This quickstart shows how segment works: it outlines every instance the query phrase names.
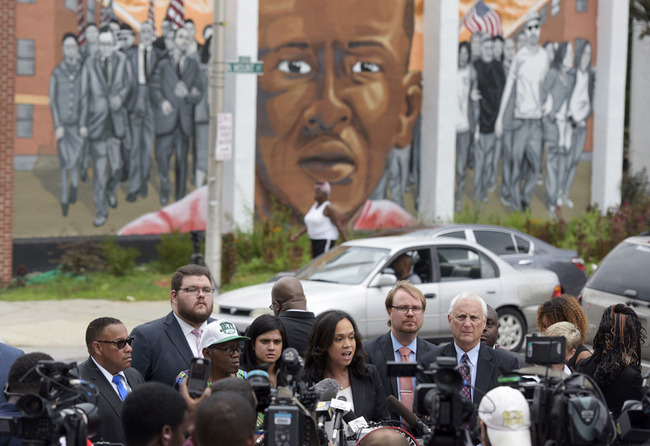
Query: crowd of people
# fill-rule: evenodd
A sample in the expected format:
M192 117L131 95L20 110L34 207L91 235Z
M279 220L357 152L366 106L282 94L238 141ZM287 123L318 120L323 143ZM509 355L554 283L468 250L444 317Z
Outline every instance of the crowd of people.
M199 187L204 183L207 174L209 125L208 90L209 48L212 31L210 24L203 30L204 46L195 41L196 27L191 19L185 20L184 26L174 29L170 18L162 22L162 35L157 37L153 23L146 21L140 24L139 43L135 45L136 33L128 24L113 20L101 27L89 22L84 31L84 44L79 46L79 36L67 32L62 39L64 59L51 73L49 91L50 107L56 135L61 174L61 197L62 213L66 217L70 205L76 202L80 178L85 182L90 159L93 167L93 197L96 210L95 227L106 223L109 208L117 207L116 190L121 182L128 182L128 203L147 196L153 153L160 182L160 202L162 206L168 204L170 191L170 169L172 156L175 164L175 199L179 200L186 195L189 153L193 158L192 183ZM194 143L190 152L190 137Z
M185 265L172 276L170 296L171 312L166 316L134 328L130 335L121 320L103 316L90 322L85 335L89 357L71 373L94 385L99 393L95 400L103 423L90 440L136 446L211 446L215 445L252 446L264 431L264 414L256 413L257 399L246 377L261 367L268 373L270 388L283 387L288 380L281 353L291 346L305 358L300 379L312 385L328 380L336 382L337 396L346 398L353 413L369 422L385 422L409 430L409 425L398 408L386 401L394 397L410 412L414 407L414 390L419 383L433 382L430 374L391 377L387 370L389 361L431 364L444 357L452 359L464 381L459 393L478 409L465 427L479 444L532 445L530 407L521 391L499 385L500 374L527 366L524 356L498 346L498 313L472 292L462 292L452 300L447 317L454 341L439 347L417 336L424 322L427 300L416 286L400 280L385 297L388 333L365 342L353 317L341 310L329 310L317 316L307 310L307 299L298 279L284 276L273 285L270 308L273 313L257 317L242 335L232 321L212 318L214 291L209 271L200 265ZM613 416L618 416L625 401L643 399L640 355L646 334L633 308L615 304L606 310L595 335L592 352L584 344L588 323L582 308L574 296L562 295L541 305L536 318L541 334L566 338L565 362L553 366L565 374L586 373L596 381ZM39 392L39 375L33 370L38 361L52 358L44 353L25 354L2 343L2 376L6 381L0 415L17 415L16 402L22 395ZM198 400L189 396L187 378L192 358L210 358L208 385ZM377 429L361 444L406 445L404 436ZM12 437L6 446L20 446L20 440Z
M516 210L528 209L536 185L545 184L546 206L551 216L556 216L556 208L561 206L574 207L569 195L576 175L577 166L585 146L587 131L586 124L592 113L595 81L595 71L591 65L593 49L587 40L577 39L575 46L570 42L548 42L543 46L539 44L541 24L540 14L531 11L524 19L522 31L506 39L481 32L472 33L471 42L460 42L458 62L458 101L456 181L457 187L455 206L460 213L467 169L474 169L474 198L480 202L488 202L487 191L496 189L499 164L502 168L502 178L499 198L504 205ZM542 168L544 147L546 152L545 164ZM546 176L542 181L542 169Z

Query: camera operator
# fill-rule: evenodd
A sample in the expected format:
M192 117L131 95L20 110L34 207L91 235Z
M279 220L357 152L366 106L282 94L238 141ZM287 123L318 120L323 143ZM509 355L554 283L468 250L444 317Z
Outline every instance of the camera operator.
M481 429L481 441L484 446L531 446L532 442L530 430L531 422L529 405L521 391L508 387L496 387L487 393L481 401L478 411L479 422Z
M195 445L200 446L218 446L222 445L235 446L253 446L256 439L256 412L247 399L234 392L228 391L221 391L213 394L198 404L192 437Z
M52 360L53 358L47 354L39 352L35 352L26 354L17 358L11 366L7 378L7 383L3 392L6 399L7 403L0 404L0 416L8 416L19 417L21 415L16 408L16 403L21 396L27 394L39 395L39 391L41 376L34 369L38 362L42 360ZM22 446L22 440L17 438L1 438L0 443L3 446Z
M184 434L189 424L188 405L180 394L165 384L154 382L150 382L142 385L129 394L124 401L121 414L123 428L127 446L182 446L185 440Z

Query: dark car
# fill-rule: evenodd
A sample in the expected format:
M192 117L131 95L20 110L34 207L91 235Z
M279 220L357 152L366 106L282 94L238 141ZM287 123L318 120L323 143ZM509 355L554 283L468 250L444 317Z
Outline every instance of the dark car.
M448 237L459 238L478 243L499 256L505 261L516 267L546 269L554 272L558 275L562 292L575 296L579 295L587 280L587 276L583 259L574 251L557 248L543 241L515 229L490 225L466 224L451 224L432 227L400 228L384 235Z

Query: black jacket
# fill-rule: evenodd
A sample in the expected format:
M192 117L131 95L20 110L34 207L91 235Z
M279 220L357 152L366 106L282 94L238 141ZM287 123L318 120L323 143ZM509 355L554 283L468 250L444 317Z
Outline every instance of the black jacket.
M285 328L289 347L295 348L301 356L304 356L308 346L308 340L314 323L316 318L313 312L301 311L284 311L278 315Z

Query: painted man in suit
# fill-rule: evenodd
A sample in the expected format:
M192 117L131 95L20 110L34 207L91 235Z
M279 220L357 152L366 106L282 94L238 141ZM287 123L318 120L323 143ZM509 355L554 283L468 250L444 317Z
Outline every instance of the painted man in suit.
M161 183L160 202L162 206L167 205L170 185L169 174L169 167L172 154L175 154L175 178L176 184L175 199L179 200L185 196L187 172L187 162L189 138L194 134L194 105L200 101L202 96L201 90L200 71L196 60L185 55L192 38L186 28L178 28L174 35L174 48L168 57L159 61L154 72L151 88L152 99L156 109L156 120L155 124L156 138L156 147L155 152Z
M279 279L274 285L271 292L271 296L272 300L271 305L275 316L280 318L286 330L289 347L295 348L303 357L308 347L308 338L315 321L315 314L306 310L306 297L302 286L299 280L291 276L287 276Z
M140 42L136 48L127 55L133 74L131 88L132 93L127 102L132 139L132 144L129 151L129 191L126 199L130 202L135 202L139 193L143 198L147 196L147 183L151 166L151 156L153 144L155 117L154 109L150 92L150 83L154 69L162 53L152 45L155 38L155 32L153 26L150 22L142 22L140 30Z
M199 347L202 334L208 323L215 319L210 318L213 308L213 293L212 282L209 270L202 266L190 264L179 268L172 277L170 296L172 311L166 316L139 326L132 331L137 347L133 356L133 367L139 370L147 381L157 381L172 386L179 372L189 369L191 359L200 355Z
M11 367L15 360L21 356L24 355L24 351L6 344L0 342L0 389L3 389L7 382L7 378ZM4 394L0 392L0 405L6 402Z
M98 36L100 52L85 61L82 71L81 92L81 111L79 121L79 135L90 138L90 149L94 164L94 201L96 209L96 219L92 222L96 226L102 226L107 220L108 206L115 208L117 204L116 190L119 185L119 174L121 165L120 144L130 145L129 138L128 117L125 103L128 94L131 71L125 55L117 50L116 39L110 28L102 27Z
M462 292L452 300L448 314L448 320L453 336L453 341L436 351L424 355L420 362L429 365L435 362L438 356L452 357L456 358L461 374L471 385L463 387L462 394L477 406L485 393L498 385L499 367L508 370L518 370L518 362L516 358L500 350L491 349L479 341L486 325L487 315L487 305L480 296L470 292ZM430 375L419 375L418 380L422 382L432 382Z
M110 317L102 317L92 321L86 329L86 344L90 357L76 368L76 373L79 377L92 383L99 392L96 402L102 422L95 436L90 439L94 442L102 441L113 443L125 443L121 422L122 402L132 390L144 382L142 375L135 369L131 367L133 338L129 337L126 328L120 320Z
M79 134L79 117L81 102L81 81L82 61L79 54L79 49L76 35L72 33L66 33L62 40L62 49L65 59L54 69L50 78L49 93L49 99L53 123L57 140L57 149L59 157L59 167L61 171L61 202L63 215L67 216L69 204L76 203L79 175L83 160L83 153L86 140Z
M386 397L393 395L412 411L415 379L410 377L397 378L387 376L386 361L419 361L425 354L438 351L438 347L418 337L418 333L424 323L424 313L426 309L426 300L422 292L406 280L398 282L388 294L385 301L388 318L389 332L376 338L365 341L363 346L367 353L369 361L376 366L382 378L382 383ZM399 420L397 413L391 407L389 411L392 419Z

